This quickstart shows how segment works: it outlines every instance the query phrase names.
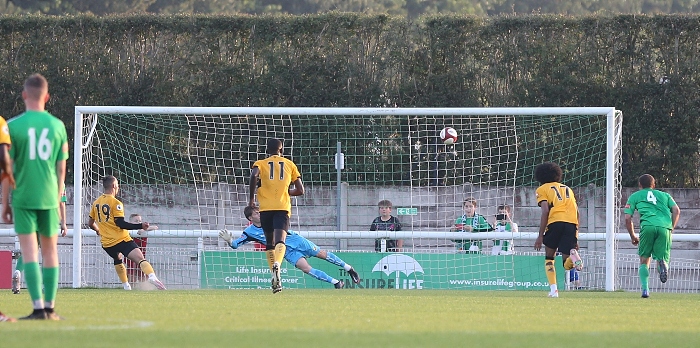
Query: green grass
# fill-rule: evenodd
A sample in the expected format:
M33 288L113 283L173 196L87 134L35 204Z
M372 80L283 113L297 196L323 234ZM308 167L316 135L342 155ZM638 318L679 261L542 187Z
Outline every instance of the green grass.
M3 347L37 346L88 347L204 347L217 346L254 347L469 347L697 347L700 341L700 317L697 313L700 294L668 294L652 293L651 299L641 299L638 293L563 292L558 300L547 298L545 292L503 291L317 290L286 290L276 295L260 290L133 291L86 289L80 290L60 289L57 312L67 320L59 322L36 321L32 322L0 323L0 342ZM18 296L4 289L0 295L0 310L12 316L22 316L31 312L27 291Z

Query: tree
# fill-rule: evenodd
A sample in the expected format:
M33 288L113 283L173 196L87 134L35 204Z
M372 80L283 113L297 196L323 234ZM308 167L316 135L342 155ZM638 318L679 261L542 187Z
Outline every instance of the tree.
M6 14L41 14L58 15L88 13L99 15L146 12L156 14L270 14L281 13L297 15L322 13L331 11L397 15L414 18L422 15L455 13L481 16L511 14L530 14L535 13L546 14L585 15L597 13L634 14L683 13L700 13L700 0L573 0L569 1L551 0L35 0L7 0L0 7L0 12Z

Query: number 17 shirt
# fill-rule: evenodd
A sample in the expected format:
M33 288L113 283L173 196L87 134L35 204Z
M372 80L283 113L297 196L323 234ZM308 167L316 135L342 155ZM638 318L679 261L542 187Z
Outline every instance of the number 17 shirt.
M555 182L552 182L541 185L536 191L536 196L538 207L542 201L547 201L550 208L547 225L548 225L554 222L566 222L578 225L578 208L576 200L572 190L567 186L563 184Z

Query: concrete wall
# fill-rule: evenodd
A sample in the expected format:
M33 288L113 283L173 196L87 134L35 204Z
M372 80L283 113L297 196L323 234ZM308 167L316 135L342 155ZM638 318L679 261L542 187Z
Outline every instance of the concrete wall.
M450 227L456 217L462 214L461 202L469 195L478 199L478 212L490 218L495 214L497 205L505 203L514 205L514 218L524 230L535 230L539 221L539 211L534 194L535 187L520 187L511 189L471 186L418 188L379 186L368 187L344 185L342 192L342 230L366 230L374 217L378 215L377 203L383 199L392 200L394 207L394 216L398 207L413 207L418 209L418 216L400 216L404 225L415 230L443 230ZM247 186L241 185L216 184L196 190L192 187L172 186L124 188L119 196L125 204L127 213L138 212L167 229L188 229L233 227L244 226L245 222L242 211L247 202ZM295 199L293 223L303 230L336 230L337 220L337 189L333 187L307 187L306 195ZM603 232L605 223L605 197L603 187L573 188L580 208L582 232ZM683 211L676 233L700 233L700 189L667 189ZM69 223L72 223L73 200L72 188L68 187L68 208ZM635 189L625 188L622 193L621 206ZM624 219L620 219L620 226L624 229Z
M521 231L536 231L539 223L539 212L534 194L535 187L519 187L512 189L472 186L414 188L406 187L380 186L365 187L343 184L341 193L342 199L340 222L341 230L367 230L373 218L378 215L377 203L383 199L392 200L395 214L398 207L416 207L419 213L414 216L399 216L405 230L442 231L448 230L456 217L462 214L461 203L466 196L476 197L479 203L478 212L490 218L495 214L497 205L504 203L514 205L514 220L519 224ZM138 212L162 229L220 229L241 230L246 224L242 211L247 201L247 187L243 185L213 184L195 189L194 187L167 185L139 187L123 187L120 195L126 207L126 213ZM338 221L337 208L337 187L308 186L306 195L295 199L295 207L292 222L294 230L337 230ZM574 189L580 207L581 221L580 232L605 232L605 197L603 188L585 187ZM682 210L681 216L676 233L700 233L700 189L668 189ZM329 247L369 247L373 241L338 241L317 241ZM698 242L674 243L674 249L690 251L684 256L700 258ZM74 203L72 187L68 187L68 222L72 227ZM602 250L603 242L589 242L581 247ZM623 192L620 206L624 205L627 198L636 189L626 188ZM625 233L624 218L620 212L619 226L621 232ZM619 246L634 252L634 247L622 241ZM97 187L93 187L90 192L94 198L99 194ZM7 238L0 238L0 244L8 243ZM88 212L83 211L86 221Z

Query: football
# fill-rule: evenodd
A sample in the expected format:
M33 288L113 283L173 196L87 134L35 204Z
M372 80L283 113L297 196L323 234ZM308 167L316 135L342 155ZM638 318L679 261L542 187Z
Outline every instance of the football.
M454 144L457 140L457 132L454 128L448 127L446 127L441 130L440 134L440 138L444 144L449 145L450 145Z

